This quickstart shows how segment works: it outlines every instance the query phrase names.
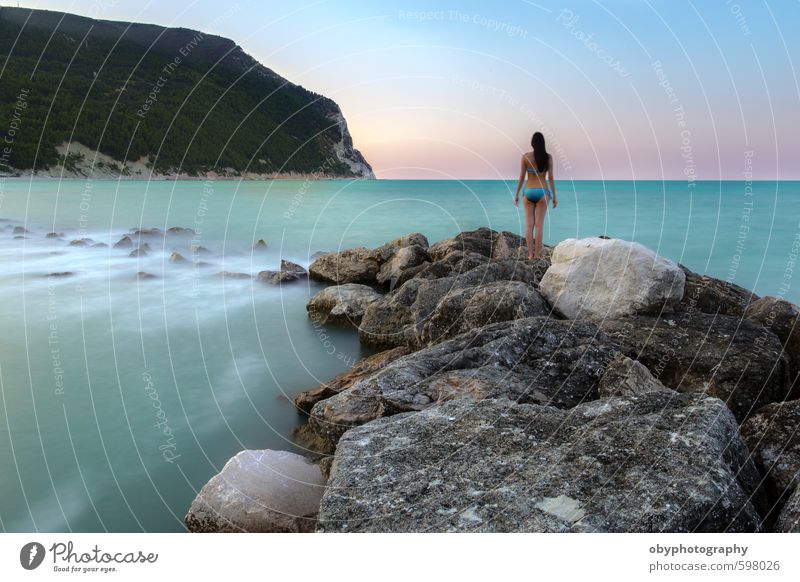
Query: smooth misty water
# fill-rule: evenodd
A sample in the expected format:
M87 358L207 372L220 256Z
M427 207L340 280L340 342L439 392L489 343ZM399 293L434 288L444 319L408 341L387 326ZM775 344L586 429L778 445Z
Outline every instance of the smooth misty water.
M305 302L320 287L308 282L276 289L256 282L215 278L220 270L254 273L279 266L280 256L307 265L312 253L360 245L375 246L407 232L422 231L433 241L479 226L522 232L520 213L511 203L511 185L501 182L324 181L320 182L151 182L7 180L0 191L0 385L0 526L3 530L92 531L182 530L182 518L196 491L234 454L244 448L292 448L288 435L300 420L288 398L341 372L362 354L354 333L334 328L316 329L306 317ZM750 196L743 182L701 183L690 189L684 182L583 182L559 185L560 208L548 215L546 241L603 234L637 240L692 268L771 295L787 289L786 298L800 303L800 286L791 281L790 254L800 232L800 182L756 183ZM109 244L136 226L197 228L199 237L177 236L150 239L151 256L129 258L127 249L70 247L67 241L84 236ZM201 266L168 263L169 252L176 248L192 259L187 247L194 241L211 250ZM268 251L251 251L254 240L267 239ZM27 239L14 239L13 226L28 228ZM52 230L65 233L63 241L43 238ZM47 273L73 271L73 277L47 278ZM154 274L156 279L137 279L138 270Z

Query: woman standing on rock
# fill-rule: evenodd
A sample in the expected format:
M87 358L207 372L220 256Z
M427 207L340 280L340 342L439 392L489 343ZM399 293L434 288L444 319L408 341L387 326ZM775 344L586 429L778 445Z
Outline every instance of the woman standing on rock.
M522 156L520 174L513 204L518 205L520 190L525 180L525 186L523 193L525 198L524 202L526 226L525 235L528 248L528 257L530 261L541 257L543 224L548 205L548 200L552 199L554 210L557 206L557 201L553 175L553 166L552 157L546 150L543 133L537 132L532 135L531 144L534 151L526 153Z

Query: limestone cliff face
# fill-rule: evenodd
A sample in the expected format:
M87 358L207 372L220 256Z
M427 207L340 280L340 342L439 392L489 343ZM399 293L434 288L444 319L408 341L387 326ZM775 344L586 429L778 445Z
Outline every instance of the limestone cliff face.
M335 102L290 81L258 62L230 39L195 30L101 20L42 10L0 8L0 54L8 55L0 88L0 119L14 119L14 135L0 134L0 139L11 138L12 149L0 162L0 173L71 176L179 178L230 177L254 178L313 177L375 178L371 167L354 145L342 111Z

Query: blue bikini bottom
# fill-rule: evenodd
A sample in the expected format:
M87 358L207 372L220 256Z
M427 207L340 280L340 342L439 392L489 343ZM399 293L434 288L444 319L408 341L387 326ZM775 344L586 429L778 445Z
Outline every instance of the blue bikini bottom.
M546 195L549 201L551 197L551 192L549 189L535 188L526 188L523 193L526 198L531 202L535 203L542 199Z

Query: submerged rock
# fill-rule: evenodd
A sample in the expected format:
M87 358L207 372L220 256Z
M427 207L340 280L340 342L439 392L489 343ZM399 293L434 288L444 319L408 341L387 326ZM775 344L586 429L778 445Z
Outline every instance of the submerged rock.
M267 244L265 240L264 239L260 239L253 245L253 249L258 250L262 250L267 248Z
M769 403L786 399L790 393L787 359L781 352L780 342L774 334L762 326L736 317L698 313L692 315L678 313L660 317L638 316L602 322L601 327L626 355L644 364L656 378L668 387L681 392L705 392L724 400L739 421L743 421L750 413Z
M89 238L82 238L80 239L75 239L69 242L69 246L82 247L89 246L95 242Z
M13 231L12 229L12 234L16 235L20 235L29 233L29 231L23 227L21 226L14 226Z
M52 272L45 275L49 278L62 278L71 277L75 275L75 273L70 271L65 271L61 272Z
M238 279L236 280L252 279L251 275L247 273L223 271L216 274L216 276L225 279Z
M278 285L299 280L308 276L308 272L301 266L295 263L281 259L280 270L276 271L272 270L267 270L259 272L256 277L258 281L274 285Z
M308 276L308 272L305 268L300 265L290 261L281 258L280 271L284 272L288 272L292 273L296 275L300 278Z
M360 329L360 339L364 344L381 348L403 345L417 348L477 326L496 321L549 313L550 309L532 285L538 281L536 269L526 263L512 260L484 263L463 274L433 279L413 278L366 308ZM517 281L529 284L529 289L516 285L499 285L481 290L482 286L501 281ZM462 313L457 310L459 305L468 310ZM488 301L481 306L480 300Z
M64 233L54 232L50 232L45 235L45 238L52 239L56 239L64 237Z
M133 246L133 242L130 236L125 235L112 246L115 248L128 248Z
M392 362L379 371L353 384L350 388L314 405L309 420L310 429L333 446L347 429L384 416L425 409L439 402L461 398L507 398L520 402L546 404L561 408L572 407L583 401L598 398L597 382L617 352L593 323L551 320L544 316L531 318L492 324L467 332L445 342L412 353Z
M170 255L169 260L169 262L176 263L182 263L186 262L186 260L184 256L178 252L177 251L173 251Z
M142 271L138 271L136 277L141 280L145 280L156 279L157 277L156 275Z
M299 455L284 451L262 450L245 450L230 459L219 474L213 477L199 492L185 517L186 527L193 532L278 532L285 533L314 531L319 503L326 483L318 466Z
M155 227L149 228L135 228L131 229L132 235L136 237L147 236L156 236L163 235L163 232L159 228Z
M358 327L361 322L366 306L383 297L369 286L352 283L327 287L313 296L306 306L309 316L316 322L321 325L329 323Z
M615 239L588 238L584 239L568 239L558 244L552 255L552 264L542 279L540 287L543 294L554 308L566 317L572 319L584 318L599 321L638 314L655 314L674 308L684 295L685 274L674 262L658 255L641 244Z
M210 250L203 246L199 244L191 244L189 248L190 252L193 254L210 254L211 252Z
M167 228L167 232L171 234L184 235L197 235L194 229L186 227L174 226Z
M721 401L713 397L658 391L625 398L615 398L582 404L571 410L516 403L503 399L479 401L457 400L419 412L381 419L348 431L338 444L327 488L321 502L318 531L330 532L423 532L446 531L501 532L752 532L760 529L758 474L739 436L734 418Z
M132 250L129 254L130 257L140 257L147 256L151 250L149 244L145 243L141 243L136 249Z

